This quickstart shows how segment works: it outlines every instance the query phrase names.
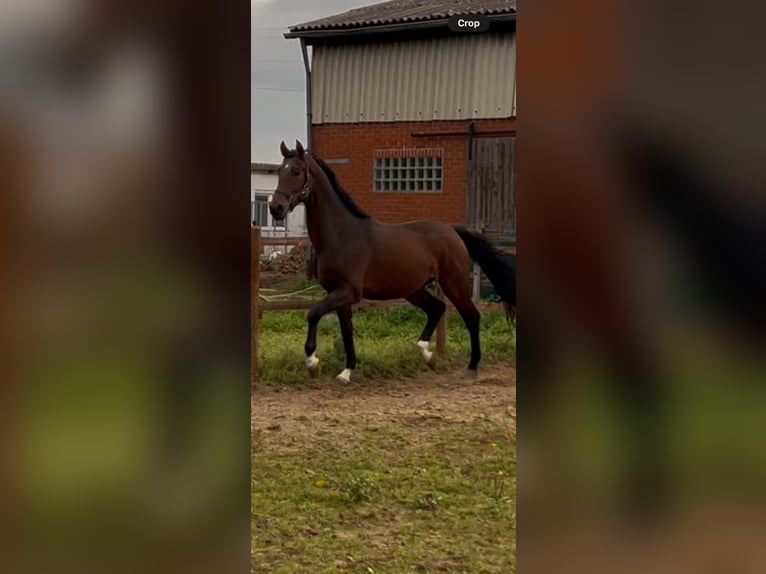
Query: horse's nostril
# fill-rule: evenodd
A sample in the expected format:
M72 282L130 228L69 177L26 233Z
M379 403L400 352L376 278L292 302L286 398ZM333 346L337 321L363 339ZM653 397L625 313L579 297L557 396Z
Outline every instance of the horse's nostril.
M285 209L284 205L280 204L274 204L270 206L270 210L272 214L272 216L280 220L284 217L285 213Z

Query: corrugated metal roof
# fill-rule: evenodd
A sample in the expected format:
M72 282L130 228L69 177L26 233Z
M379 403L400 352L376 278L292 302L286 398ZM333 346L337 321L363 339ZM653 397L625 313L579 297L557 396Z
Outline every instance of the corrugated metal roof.
M444 19L456 14L482 14L486 15L505 14L512 14L516 12L516 0L392 0L364 7L289 27L291 33L312 30L321 30L344 29L379 25Z

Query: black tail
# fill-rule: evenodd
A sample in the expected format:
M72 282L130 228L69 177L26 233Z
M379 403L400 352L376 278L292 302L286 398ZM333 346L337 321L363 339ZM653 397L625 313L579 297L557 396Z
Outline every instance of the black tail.
M516 308L516 259L515 255L503 251L494 247L480 235L472 232L460 226L455 226L454 228L463 241L471 258L476 262L492 284L505 306L508 318L515 320Z

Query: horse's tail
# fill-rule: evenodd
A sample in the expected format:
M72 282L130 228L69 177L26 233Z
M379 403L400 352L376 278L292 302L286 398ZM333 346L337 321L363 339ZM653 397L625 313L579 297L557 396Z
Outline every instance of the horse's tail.
M508 319L515 321L516 307L516 259L515 255L503 251L494 247L483 237L460 226L453 227L463 241L471 258L477 263L490 281L503 302L505 307Z

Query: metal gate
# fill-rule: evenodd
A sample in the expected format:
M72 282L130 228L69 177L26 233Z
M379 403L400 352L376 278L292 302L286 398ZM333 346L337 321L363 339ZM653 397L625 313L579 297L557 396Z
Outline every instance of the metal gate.
M475 138L469 144L466 203L466 226L484 232L492 232L503 235L515 235L516 225L515 192L515 136L507 137Z

